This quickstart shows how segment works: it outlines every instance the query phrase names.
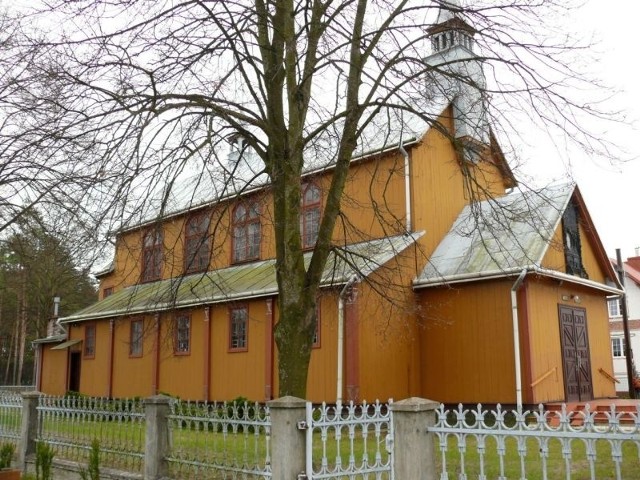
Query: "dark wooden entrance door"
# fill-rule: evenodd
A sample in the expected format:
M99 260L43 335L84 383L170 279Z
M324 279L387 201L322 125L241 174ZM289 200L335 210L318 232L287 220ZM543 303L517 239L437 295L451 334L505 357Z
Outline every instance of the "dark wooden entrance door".
M80 391L80 379L81 357L81 351L72 351L69 355L70 361L69 368L68 389L69 391L78 392Z
M559 309L562 351L566 401L587 401L593 399L593 394L590 359L588 336L585 310L561 305Z

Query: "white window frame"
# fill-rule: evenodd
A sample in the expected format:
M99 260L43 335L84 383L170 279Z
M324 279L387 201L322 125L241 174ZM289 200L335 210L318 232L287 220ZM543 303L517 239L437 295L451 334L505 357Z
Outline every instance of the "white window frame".
M608 313L610 318L622 317L622 311L621 307L622 303L622 297L612 297L607 299ZM617 313L614 311L617 310Z
M625 352L626 346L624 337L615 336L617 337L611 337L611 341L612 353L613 358L626 358Z

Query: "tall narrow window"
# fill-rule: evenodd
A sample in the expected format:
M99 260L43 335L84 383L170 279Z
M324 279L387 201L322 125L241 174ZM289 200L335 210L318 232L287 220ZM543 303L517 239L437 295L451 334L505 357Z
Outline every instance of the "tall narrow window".
M251 203L241 203L234 209L233 216L233 262L240 262L258 259L260 255L261 229L260 224L260 209L257 202Z
M562 222L564 241L564 246L566 269L566 273L579 276L584 278L588 278L587 272L584 268L581 255L581 249L579 227L580 221L578 207L571 201L565 211L562 218Z
M308 184L302 188L301 209L301 232L303 248L312 248L315 244L317 240L319 229L321 206L321 193L319 188L314 184Z
M239 307L230 308L230 323L229 346L229 350L234 351L243 351L247 350L247 334L248 312L246 305Z
M143 241L143 248L142 277L142 281L151 281L160 279L162 268L162 261L163 239L161 229L153 229L145 234Z
M96 324L86 324L84 334L84 341L83 356L86 358L95 358L96 338Z
M208 213L191 216L186 222L185 230L184 265L185 272L195 272L207 270L209 265L210 257L210 247L209 232L210 218Z
M114 291L113 287L107 287L103 289L103 299L108 297L112 295L114 292Z
M174 345L174 353L177 355L185 355L190 353L190 343L191 319L189 315L178 315L175 320Z
M143 319L135 319L130 321L130 332L129 355L132 357L141 357L143 354Z

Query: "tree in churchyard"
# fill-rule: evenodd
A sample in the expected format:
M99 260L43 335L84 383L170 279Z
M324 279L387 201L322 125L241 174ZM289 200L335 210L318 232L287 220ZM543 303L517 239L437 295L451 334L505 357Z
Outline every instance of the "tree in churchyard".
M30 383L33 357L32 351L28 346L30 341L47 336L47 324L53 313L54 296L60 297L62 311L68 313L87 306L96 300L96 290L87 270L82 270L76 265L67 240L49 232L40 215L29 211L12 225L7 236L0 241L0 337L2 341L1 350L0 374L4 375L5 384Z
M72 215L85 230L105 233L119 224L131 224L148 209L151 195L160 192L157 214L161 217L171 200L171 185L188 172L215 179L217 199L241 194L266 181L273 199L279 315L274 337L278 348L280 394L304 397L315 324L316 297L336 226L345 224L340 211L353 153L397 147L398 132L410 117L448 134L430 105L442 98L453 100L471 92L467 136L474 137L473 126L491 124L498 135L510 126L494 113L505 114L507 106L528 112L540 122L569 130L576 142L593 147L594 142L579 120L581 112L598 114L593 104L577 103L565 92L587 84L573 69L572 57L583 44L572 42L560 27L544 23L545 19L570 18L571 2L556 0L524 1L392 0L247 0L225 1L92 0L71 2L50 0L7 12L0 34L0 71L0 166L1 230L21 216L25 205L54 205ZM332 168L314 248L307 264L300 223L303 174L328 166ZM256 158L249 169L230 163L229 139L240 152ZM458 56L432 55L453 43L463 45L469 54ZM451 136L457 148L473 149L474 142L464 143ZM469 186L471 195L483 196L478 183Z

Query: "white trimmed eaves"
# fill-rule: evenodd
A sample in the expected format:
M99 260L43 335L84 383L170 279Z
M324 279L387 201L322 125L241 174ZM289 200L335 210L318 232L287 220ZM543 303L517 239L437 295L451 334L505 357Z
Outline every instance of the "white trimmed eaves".
M562 217L568 206L573 196L576 187L575 183L571 183L572 187L571 194L567 195L564 201L564 203L557 217L551 230L551 236L545 244L541 251L539 258L535 261L535 265L541 265L551 245L553 237L557 231L562 221Z
M620 295L624 293L621 289L587 279L544 268L535 265L531 265L526 267L516 267L508 269L488 271L476 273L467 273L436 278L421 280L415 279L413 283L414 290L418 290L426 288L479 281L513 277L521 273L524 268L527 272L554 279L591 288L611 294Z

